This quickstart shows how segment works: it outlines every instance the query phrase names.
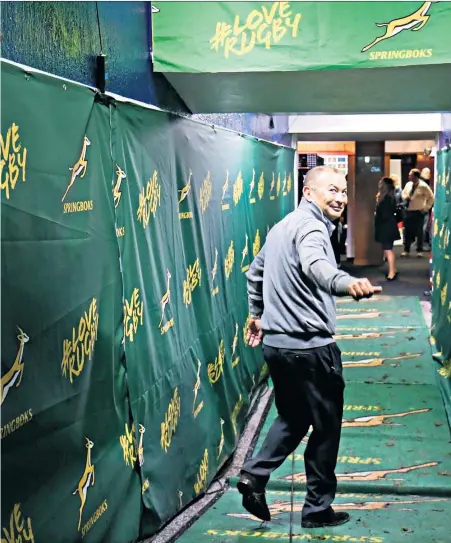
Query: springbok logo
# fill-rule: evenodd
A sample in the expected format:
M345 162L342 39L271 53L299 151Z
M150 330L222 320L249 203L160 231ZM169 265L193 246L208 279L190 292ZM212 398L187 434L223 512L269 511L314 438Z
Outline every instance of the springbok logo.
M222 453L225 440L224 436L224 432L223 427L225 421L221 418L220 419L221 435L219 444L218 449L218 454L217 459L219 459Z
M218 251L215 247L215 259L213 267L211 271L212 278L212 282L214 282L218 269Z
M196 380L193 391L194 392L193 407L193 414L195 419L201 410L202 410L204 403L202 400L196 408L196 405L198 393L201 385L200 373L201 367L201 362L198 358L198 366L197 371Z
M230 208L230 204L226 203L224 203L224 200L226 196L226 194L229 188L229 172L227 169L226 176L226 180L222 187L222 189L221 206L222 210L226 210Z
M140 437L138 447L138 456L139 464L141 467L144 463L144 458L143 439L143 435L145 431L145 427L141 424L139 424L139 431Z
M274 200L275 198L274 194L273 193L274 187L275 189L276 183L275 175L273 172L272 177L272 179L270 187L269 196L270 196L270 200Z
M362 50L362 52L366 52L380 42L393 37L405 30L419 31L428 21L431 16L427 14L433 2L429 1L430 2L424 2L419 9L407 16L393 20L388 23L375 23L379 27L387 27L384 35L376 38L374 41L367 45Z
M171 274L169 270L167 270L167 275L166 273L167 281L167 287L166 291L161 299L160 303L162 312L161 319L159 324L159 328L161 328L164 319L165 309L167 304L170 303L170 295L171 297L170 284Z
M383 314L378 311L370 311L365 313L361 313L345 314L337 315L337 320L350 319L372 319L380 317L388 314L389 313L396 313L402 315L407 315L412 312L409 310L401 310L403 311L386 312Z
M241 265L241 270L244 272L248 270L249 268L249 264L245 265L244 264L245 261L249 254L248 237L247 233L246 236L245 245L244 247L241 254L242 254Z
M13 364L9 371L1 378L1 405L2 405L9 391L14 385L18 388L20 386L24 370L24 364L22 360L23 359L24 345L29 341L29 337L27 335L21 328L17 326L19 333L17 337L19 341L19 346L17 354Z
M113 180L113 187L114 207L116 208L118 207L122 196L121 187L122 180L126 178L126 173L121 169L119 165L116 164L116 181Z
M238 345L238 331L239 327L237 322L235 325L235 334L233 339L232 348L232 356L234 356L236 349Z
M348 419L344 419L342 422L342 428L353 427L372 427L384 425L396 426L400 426L400 424L393 423L385 419L397 418L401 417L402 418L410 415L424 413L428 412L432 409L428 408L416 410L391 414L380 415L366 416L356 418Z
M383 336L388 336L386 337L394 338L396 334L407 332L411 332L414 330L409 328L403 329L394 329L390 331L382 332L367 332L360 334L345 334L335 335L334 338L336 340L363 340L379 338Z
M78 493L81 503L79 513L79 517L78 530L80 530L83 510L86 502L87 495L87 491L90 486L94 486L95 479L94 466L91 461L91 450L95 444L86 437L86 441L87 455L85 469L81 477L76 490L73 492L73 496Z
M399 506L412 505L423 503L435 503L437 502L450 501L446 498L421 498L416 500L382 501L353 502L347 503L334 504L334 510L340 511L355 510L374 511L388 509L409 510L409 508ZM268 504L272 520L277 520L279 515L293 512L297 513L302 511L304 505L304 501L294 501L293 503L291 501L279 502ZM249 519L257 522L261 522L261 520L249 513L230 513L226 516Z
M79 158L72 168L69 168L72 172L71 178L68 186L61 200L63 203L69 191L72 187L77 177L83 178L85 175L87 169L88 163L86 159L86 155L87 147L92 144L85 134L83 141L82 150Z
M387 361L393 361L400 360L411 359L419 357L423 353L417 353L415 354L408 354L396 357L384 358L374 358L361 360L349 361L343 361L343 367L356 368L369 367L373 367L382 366Z
M438 466L440 462L434 461L431 462L395 469L378 470L354 472L343 474L337 474L336 476L338 481L377 481L385 479L389 475L405 474L415 470ZM306 473L289 474L291 475L281 477L281 479L292 480L295 482L300 483L306 482ZM402 481L402 478L394 478L390 481Z
M257 198L253 197L253 192L256 185L255 178L255 169L253 169L253 173L252 178L250 185L249 200L251 204L255 203Z
M192 172L193 171L189 170L189 175L188 180L186 184L182 189L178 191L180 194L179 202L178 200L179 205L187 198L191 191L192 186L191 183Z

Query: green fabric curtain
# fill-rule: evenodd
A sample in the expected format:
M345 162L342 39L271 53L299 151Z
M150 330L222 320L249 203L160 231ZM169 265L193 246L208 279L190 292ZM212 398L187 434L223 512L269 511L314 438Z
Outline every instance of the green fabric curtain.
M448 148L437 152L437 178L434 210L433 233L433 260L432 281L433 285L432 302L432 338L434 353L434 357L438 364L438 378L451 428L451 292L449 285L451 281L451 248L450 244L451 214L451 152Z
M1 175L1 265L2 505L3 541L17 540L130 542L153 532L205 490L236 445L253 392L266 374L260 350L247 347L244 342L248 318L245 273L265 239L269 228L294 208L293 168L294 151L169 114L100 97L89 89L44 75L32 73L2 62Z

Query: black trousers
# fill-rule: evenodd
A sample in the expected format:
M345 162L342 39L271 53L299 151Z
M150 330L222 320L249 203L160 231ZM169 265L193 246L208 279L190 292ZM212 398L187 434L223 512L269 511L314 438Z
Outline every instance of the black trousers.
M269 430L261 449L255 457L246 461L241 471L253 475L259 482L263 488L268 481L271 473L283 463L290 454L294 452L308 431L310 426L314 427L304 454L307 491L302 517L326 510L334 500L337 486L335 471L340 440L343 408L343 400L345 384L342 374L341 352L335 342L322 347L305 350L286 350L264 346L264 356L269 368L274 387L275 399L278 415Z
M424 213L421 211L407 211L405 216L404 223L404 249L406 252L410 252L410 247L414 240L417 239L417 244L416 246L417 252L423 252L424 220Z

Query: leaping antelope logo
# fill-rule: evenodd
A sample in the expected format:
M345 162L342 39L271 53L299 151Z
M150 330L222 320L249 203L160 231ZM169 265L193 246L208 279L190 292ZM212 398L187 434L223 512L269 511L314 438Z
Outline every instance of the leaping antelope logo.
M143 435L145 431L145 427L141 424L139 424L139 429L140 437L138 447L138 454L139 464L141 467L144 463L144 459L143 440Z
M347 334L335 335L334 338L336 340L349 340L349 339L353 340L357 339L362 340L378 338L382 337L384 335L388 337L395 337L395 333L396 334L407 332L411 332L414 330L409 328L403 329L394 329L390 331L382 332L368 332L360 334Z
M168 303L170 303L170 284L171 274L169 270L167 270L167 275L166 273L167 281L167 289L161 300L160 305L161 303L161 309L162 313L160 322L159 327L160 329L164 319L165 308Z
M375 23L379 27L387 27L384 35L377 38L372 42L363 48L361 52L366 52L380 42L393 37L405 30L419 31L428 21L430 17L427 13L431 7L433 1L424 2L419 9L407 16L393 20L388 23Z
M71 169L69 168L72 172L71 178L68 186L61 200L63 203L69 191L75 182L77 177L83 178L85 174L87 169L88 163L86 159L86 155L87 147L91 145L91 143L87 136L84 136L81 154L78 160Z
M242 268L246 257L247 257L249 251L248 244L248 236L246 233L246 238L245 245L242 251L242 255L241 266Z
M272 196L272 192L275 187L276 182L274 172L272 175L272 179L270 187L270 193L269 191L270 196Z
M382 316L382 313L378 311L372 311L364 313L343 314L337 315L337 320L350 319L373 319ZM400 310L402 311L388 312L384 313L384 315L391 313L397 313L401 315L407 315L412 312L409 310Z
M342 428L353 427L372 427L384 425L397 426L401 424L396 424L386 420L386 419L397 418L402 418L410 415L424 413L428 412L432 409L427 408L416 410L391 414L379 415L367 416L359 417L351 419L344 419L342 422Z
M286 189L287 183L287 176L285 171L283 183L282 190L283 195L286 195L287 193Z
M200 374L201 366L201 362L198 358L198 367L197 371L196 380L193 391L194 392L193 407L193 414L196 418L196 409L197 411L196 404L197 397L201 384ZM204 405L202 401L200 405Z
M252 179L250 185L250 189L249 198L251 201L252 197L252 194L255 187L255 169L253 169L253 174Z
M87 495L87 491L90 486L94 486L95 479L95 475L94 466L91 461L91 450L95 444L86 437L87 458L86 461L85 469L76 489L73 493L73 495L78 494L80 498L81 502L79 513L79 517L78 530L80 530L83 510L86 502Z
M417 353L413 354L409 354L403 355L397 357L383 358L376 358L360 360L352 361L343 361L343 367L357 368L368 367L374 367L384 365L385 362L391 360L395 361L398 360L412 359L421 356L422 353Z
M229 187L229 171L227 171L226 174L226 180L223 186L222 187L222 195L221 202L223 202L227 191Z
M192 171L190 169L189 171L189 175L188 180L186 184L182 189L178 191L180 194L180 198L178 202L179 204L186 199L190 192L192 187L191 184Z
M120 165L116 165L116 181L115 183L113 179L113 187L114 207L116 208L118 207L122 196L121 187L122 180L126 178L127 177L125 172L118 166Z
M408 473L415 470L438 466L440 462L434 461L430 462L396 469L379 470L356 472L341 474L336 475L338 481L378 481L384 479L386 479L387 475ZM281 479L290 480L299 483L306 482L306 473L289 474L291 475L281 477ZM389 479L392 481L403 481L401 477L396 479Z
M24 349L24 345L29 341L29 337L27 335L21 328L17 326L19 333L17 337L19 341L19 348L13 364L9 371L3 376L1 378L1 405L2 405L9 391L14 385L18 388L20 386L24 370L24 364L22 360Z
M224 436L224 429L223 431L224 420L221 418L220 417L221 433L220 442L218 448L218 454L217 459L219 459L222 453L223 448L225 439Z
M214 282L216 274L217 274L218 266L218 251L215 247L215 258L214 265L211 271L212 277L212 282Z
M423 498L416 500L382 501L354 502L334 504L334 509L339 511L348 510L357 510L374 511L387 509L404 510L410 510L411 508L399 506L413 505L421 503L435 503L437 502L450 501L446 498L430 498L424 499ZM286 501L284 502L278 502L268 505L271 515L271 520L278 520L278 516L285 513L296 512L301 512L305 503L298 501ZM249 519L254 521L261 522L261 520L249 513L230 513L226 516Z
M235 354L236 348L238 345L238 323L236 323L235 326L235 335L233 339L232 348L232 356Z

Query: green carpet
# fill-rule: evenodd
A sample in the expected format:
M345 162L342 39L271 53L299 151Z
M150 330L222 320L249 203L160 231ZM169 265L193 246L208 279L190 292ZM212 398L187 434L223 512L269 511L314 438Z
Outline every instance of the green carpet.
M349 511L353 517L350 522L338 528L311 531L303 530L300 525L305 479L303 453L309 436L272 476L267 488L267 497L273 520L264 527L241 507L241 495L235 490L237 478L232 478L230 490L179 538L184 543L222 542L244 542L250 538L277 541L338 541L377 543L403 543L407 541L426 543L449 543L451 504L451 457L449 428L439 391L435 383L434 365L426 327L418 299L413 297L395 297L380 296L363 302L339 302L337 340L342 352L346 383L342 436L337 467L338 493L335 503L335 509ZM276 408L272 406L262 427L256 449L260 447L276 414ZM417 514L405 515L409 511Z

